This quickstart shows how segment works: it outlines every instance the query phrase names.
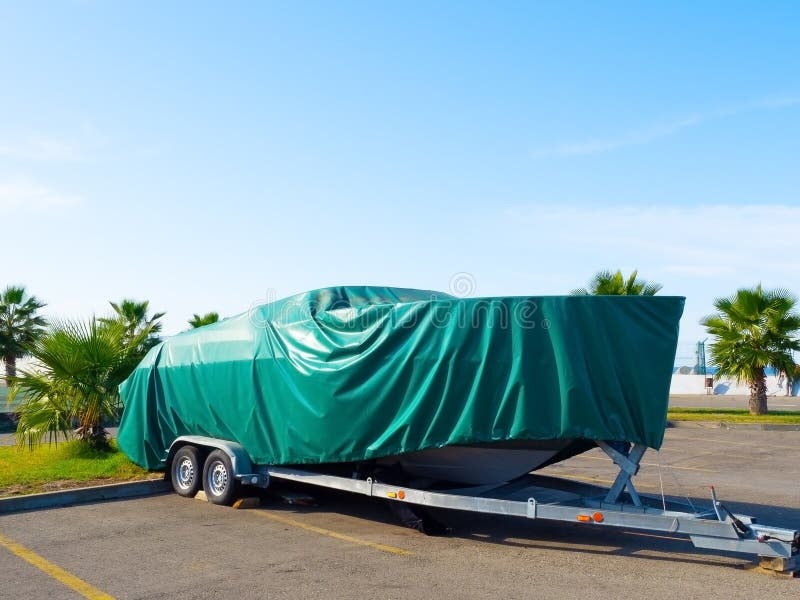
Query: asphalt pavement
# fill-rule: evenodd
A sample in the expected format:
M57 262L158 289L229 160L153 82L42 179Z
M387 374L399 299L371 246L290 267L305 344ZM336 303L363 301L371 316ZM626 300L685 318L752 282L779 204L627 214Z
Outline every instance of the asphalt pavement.
M11 598L281 598L531 598L601 600L618 597L677 598L797 598L800 582L756 574L743 568L750 560L737 555L697 550L683 536L445 511L436 515L455 530L451 536L430 538L398 525L382 500L310 488L320 504L315 507L290 506L271 495L260 509L236 510L178 497L173 494L0 516L0 596ZM735 510L759 517L760 522L800 529L800 481L797 458L800 436L798 432L713 430L669 429L661 453L648 452L636 481L641 492L675 496L689 496L698 506L709 507L709 485L714 484L721 500ZM545 469L546 474L605 484L615 475L609 460L596 450Z

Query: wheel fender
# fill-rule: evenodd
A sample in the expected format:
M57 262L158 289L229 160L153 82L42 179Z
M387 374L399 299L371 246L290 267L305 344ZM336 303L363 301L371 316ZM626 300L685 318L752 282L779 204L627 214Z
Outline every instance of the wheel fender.
M219 449L226 453L230 459L234 477L243 474L248 474L253 472L251 460L243 447L236 442L203 436L186 435L188 436L180 436L173 441L168 452L166 462L167 467L171 464L172 459L179 448L185 445L192 445L199 448L210 449Z

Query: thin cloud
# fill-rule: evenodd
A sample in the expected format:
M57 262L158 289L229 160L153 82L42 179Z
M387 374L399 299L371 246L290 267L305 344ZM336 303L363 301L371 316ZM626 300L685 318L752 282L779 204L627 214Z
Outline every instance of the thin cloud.
M694 343L708 336L698 320L713 311L713 299L728 296L738 288L762 282L767 288L787 287L797 293L800 279L800 262L792 259L797 244L792 232L800 231L800 206L781 204L634 205L538 204L511 205L492 225L506 247L506 261L514 271L528 274L527 278L507 278L507 282L524 282L518 293L563 293L585 284L593 274L604 268L622 269L626 274L637 268L644 279L664 284L663 295L686 295L687 301L680 332L679 355L690 354Z
M69 140L55 137L36 135L27 135L17 139L0 141L0 157L28 161L59 162L65 162L80 161L85 159L85 150L82 144Z
M766 98L737 106L729 107L710 112L691 115L672 121L655 125L644 129L632 131L616 137L589 139L558 144L554 146L537 149L532 152L532 158L563 157L597 154L631 146L644 145L676 134L682 130L700 125L706 122L748 112L757 111L773 110L800 105L800 96L780 96L782 97Z
M711 278L726 277L736 273L736 269L732 266L717 264L676 264L667 266L663 269L667 272L689 277L702 278Z
M65 193L39 183L30 179L18 179L5 181L0 180L0 211L6 214L14 212L33 212L38 213L75 207L83 203L83 199L80 195Z
M752 280L800 274L800 263L791 260L779 262L781 257L789 255L796 244L792 236L782 233L800 230L800 206L770 204L760 205L755 204L743 205L712 204L687 206L609 206L597 207L523 206L507 210L503 218L504 228L511 230L535 231L539 234L529 242L531 252L546 251L554 255L570 253L576 256L594 256L600 263L620 266L632 261L634 267L647 264L656 271L694 279L730 279L749 273Z

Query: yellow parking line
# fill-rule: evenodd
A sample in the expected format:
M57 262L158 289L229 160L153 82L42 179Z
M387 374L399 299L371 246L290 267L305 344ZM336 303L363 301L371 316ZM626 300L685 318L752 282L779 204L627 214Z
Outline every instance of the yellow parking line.
M366 546L385 552L397 555L412 555L412 552L396 547L369 541L353 537L320 527L308 524L286 517L269 512L263 511L254 511L250 514L255 514L280 523L296 527L319 534L350 543Z
M695 467L680 466L663 463L660 466L658 463L646 462L639 463L644 466L658 466L667 467L672 469L697 471L704 472L716 473L716 471L710 469ZM576 458L598 460L608 462L608 458L589 456L574 457Z
M615 480L597 478L592 476L585 476L576 474L559 472L557 471L553 471L546 473L549 475L562 478L601 484L613 484ZM636 481L634 483L636 488L649 489L656 489L658 486L653 485Z
M760 443L756 443L738 442L709 437L708 441L715 443L757 448L768 448L779 449L796 450L796 447L783 445ZM687 441L689 442L694 441L693 438L671 437L671 440L678 441Z
M22 545L0 534L0 545L6 548L11 552L47 574L89 600L114 600L114 598L51 562Z
M548 473L548 475L552 475L554 477L559 477L569 479L573 479L581 481L585 481L594 483L598 483L611 484L615 482L613 480L598 478L591 476L586 476L575 474L553 471Z
M693 467L673 465L668 464L664 463L660 465L656 463L643 462L642 465L647 466L661 467L670 469L681 470L695 471L699 472L712 473L717 473L717 471L710 469L697 467Z

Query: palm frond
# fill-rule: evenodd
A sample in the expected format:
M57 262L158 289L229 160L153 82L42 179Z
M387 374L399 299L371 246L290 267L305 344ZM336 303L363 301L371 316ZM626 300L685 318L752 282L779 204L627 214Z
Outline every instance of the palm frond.
M19 394L24 398L21 418L18 427L19 434L30 446L39 442L47 431L54 434L76 423L85 431L97 430L104 419L115 416L119 408L118 386L126 379L144 355L143 345L149 334L148 329L130 334L125 325L117 321L107 322L93 318L87 321L58 321L52 324L47 333L29 349L37 367L23 370L12 380L14 397Z
M203 315L194 314L192 319L188 321L189 325L193 328L197 328L215 323L219 321L219 314L215 312L209 312Z
M579 288L572 291L570 295L626 295L647 296L657 294L662 288L661 284L646 281L638 278L638 270L634 270L626 279L621 270L613 271L606 269L595 274L589 284L588 288Z
M798 300L790 293L782 289L764 290L760 283L752 288L740 288L732 297L716 299L714 303L717 312L703 318L700 322L714 339L709 346L710 363L718 367L719 374L751 385L763 379L766 366L789 372L794 372L795 365L792 352L800 350L800 340L796 337L800 326L800 315L794 311Z
M42 443L47 435L49 443L57 442L59 435L65 440L70 440L73 420L70 408L62 405L56 398L43 397L34 400L30 399L21 405L19 411L19 418L16 435L18 446L26 446L31 450L36 446Z
M27 354L27 347L42 335L47 323L46 318L36 313L47 305L34 296L28 295L23 286L7 286L0 294L0 355L11 361L21 358Z

